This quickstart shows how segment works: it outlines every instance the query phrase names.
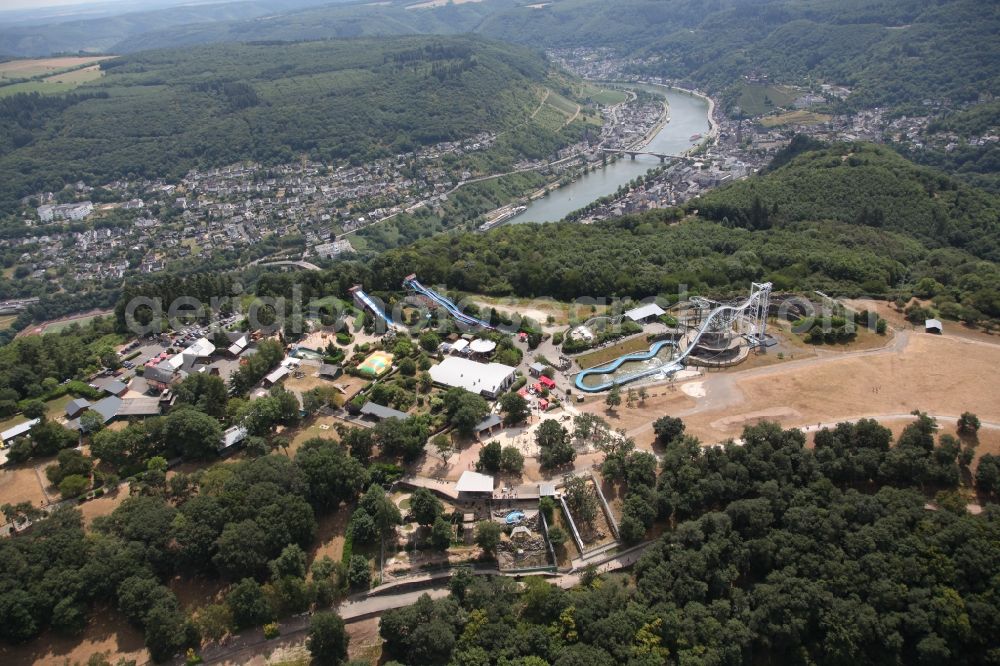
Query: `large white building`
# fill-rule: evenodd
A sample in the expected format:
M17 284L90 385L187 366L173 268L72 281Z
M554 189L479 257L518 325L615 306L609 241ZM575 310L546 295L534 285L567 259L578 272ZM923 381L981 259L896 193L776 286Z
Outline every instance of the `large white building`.
M48 204L37 207L37 214L42 222L50 222L59 219L66 219L76 221L82 220L93 212L93 204L89 201L82 202L54 205Z
M515 381L515 368L499 363L481 363L458 356L448 356L440 363L430 368L429 372L433 381L438 384L445 386L462 388L470 392L492 399L497 397Z

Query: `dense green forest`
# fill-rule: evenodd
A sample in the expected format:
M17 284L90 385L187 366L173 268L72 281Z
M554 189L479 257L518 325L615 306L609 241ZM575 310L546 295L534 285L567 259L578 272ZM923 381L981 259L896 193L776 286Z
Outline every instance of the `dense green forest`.
M1000 262L1000 197L967 186L939 171L916 166L888 148L866 144L838 144L825 149L807 151L786 161L783 155L778 156L778 166L765 175L747 179L713 190L689 205L705 218L751 229L776 226L804 220L828 220L884 229L913 236L930 248L956 247L981 258ZM794 154L796 147L794 143L789 150Z
M617 0L563 0L547 3L520 4L504 0L478 3L454 4L419 11L406 9L407 2L330 6L283 14L269 21L238 21L175 27L132 38L117 46L122 51L223 40L290 39L381 34L474 32L511 42L544 47L603 46L654 60L642 72L691 81L719 92L749 73L768 75L772 81L798 83L815 79L854 87L853 105L919 103L924 99L977 100L981 92L1000 93L996 67L1000 46L993 37L1000 29L1000 8L988 0L854 0L832 3L815 0Z
M285 11L293 11L312 6L334 4L329 0L244 0L240 2L212 2L154 7L139 11L121 13L111 10L107 16L95 17L93 12L85 11L73 16L72 10L48 17L52 23L42 23L37 19L26 24L13 23L0 28L0 54L18 57L41 57L56 53L73 53L84 50L89 52L113 50L118 43L130 36L187 24L239 21L258 16L272 15Z
M549 83L549 66L541 56L522 49L469 37L409 37L390 39L347 40L286 44L228 44L177 50L150 51L103 62L107 76L69 96L44 99L34 95L14 95L0 106L0 202L10 210L17 198L81 179L97 184L122 176L180 176L193 167L228 164L247 159L270 163L290 162L303 155L330 162L341 159L364 160L405 152L427 144L512 128L523 122L537 103L537 87Z
M115 365L118 361L117 347L123 339L115 330L115 321L109 317L93 319L86 327L74 324L57 333L24 336L0 348L0 416L5 417L17 411L17 402L26 398L52 398L64 379L81 378L106 366Z
M744 428L742 444L703 448L678 419L661 419L655 428L663 454L661 470L615 476L642 509L638 537L655 521L668 528L643 556L633 575L602 578L584 570L581 585L565 591L540 579L529 579L521 591L512 578L476 576L460 568L451 580L451 597L384 613L380 628L389 658L420 666L451 663L577 666L609 664L744 664L751 654L767 663L993 663L1000 611L994 589L1000 570L1000 522L994 504L976 517L965 512L965 498L956 491L976 451L974 431L962 442L949 435L937 436L935 420L919 413L893 444L891 431L870 419L821 431L809 450L803 433L768 423ZM178 391L186 404L162 419L94 435L93 455L132 476L132 495L85 531L78 510L63 506L28 532L0 541L0 637L9 642L29 641L47 628L71 637L82 632L95 605L112 604L142 631L154 661L166 660L178 650L308 610L328 608L350 590L369 586L371 548L360 552L363 515L374 538L400 523L399 510L383 490L402 470L389 460L369 461L374 444L384 452L407 435L408 423L391 420L373 429L344 431L342 444L326 439L309 440L290 458L254 444L250 459L166 477L164 441L197 460L218 437L219 424L200 410L229 414L273 399L280 411L283 391L248 405L210 387L218 378L190 377ZM305 556L317 537L317 518L359 498L351 529L357 543L339 562ZM225 581L222 598L184 611L166 582L176 576ZM996 458L984 455L976 478L984 500L997 491ZM7 518L39 520L38 511L29 505L3 506ZM447 530L454 516L428 506ZM91 462L89 458L61 456L59 466ZM100 478L113 492L118 478L99 471ZM293 397L288 418L298 418ZM931 494L939 509L924 507ZM424 446L426 431L413 443Z
M678 209L622 217L594 224L507 225L484 234L452 234L427 239L385 253L352 270L372 289L395 292L404 276L415 271L427 282L465 291L497 295L548 296L568 300L583 296L674 296L681 284L699 294L742 294L751 280L771 280L779 290L809 291L815 289L838 295L869 294L888 298L931 297L968 320L1000 317L1000 273L997 268L1000 234L997 197L958 183L935 171L915 166L885 147L849 144L796 152L797 141L773 171L712 192L688 205L699 217L686 216Z
M824 433L814 452L805 448L803 435L767 423L744 430L745 445L703 449L686 436L668 442L654 499L660 515L674 524L642 557L633 576L599 576L585 571L581 585L567 591L540 579L528 580L521 591L511 579L462 576L451 579L451 597L434 601L426 597L410 607L385 613L379 626L389 656L405 664L499 664L577 666L680 664L981 664L994 663L1000 614L995 588L1000 569L1000 521L994 505L981 516L968 515L960 497L943 509L928 512L922 488L938 484L905 474L916 469L946 470L943 487L954 487L958 474L953 443L945 437L935 446L932 422L920 417L890 450L891 432L875 423L844 424ZM929 461L911 466L897 480L881 487L874 482L880 465L893 468L903 458ZM851 448L865 452L863 464L849 458ZM844 467L858 475L844 476Z

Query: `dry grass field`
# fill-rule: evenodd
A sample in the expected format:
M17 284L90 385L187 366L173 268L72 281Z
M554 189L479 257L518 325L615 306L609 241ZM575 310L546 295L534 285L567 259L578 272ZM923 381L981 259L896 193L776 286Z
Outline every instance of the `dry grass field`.
M675 391L667 387L654 389L644 405L607 412L602 401L587 402L583 409L606 416L615 427L624 427L641 445L649 446L653 439L651 421L665 413L684 418L688 431L708 444L739 436L744 426L768 419L787 427L807 427L866 417L904 421L911 410L918 409L934 415L956 416L964 411L973 411L984 421L1000 422L1000 375L982 370L1000 366L1000 346L956 336L935 336L903 330L888 348L873 351L823 355L744 371L710 374L678 386Z
M28 59L19 59L0 62L0 80L7 79L13 79L30 78L50 74L54 75L65 71L109 59L116 56L67 56L63 57Z

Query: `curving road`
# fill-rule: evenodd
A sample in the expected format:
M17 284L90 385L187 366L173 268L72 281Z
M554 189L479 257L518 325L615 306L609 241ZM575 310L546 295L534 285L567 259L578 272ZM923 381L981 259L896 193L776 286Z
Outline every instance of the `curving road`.
M305 270L316 271L322 270L320 267L310 262L299 260L280 260L282 261L265 262L256 264L260 266L291 266L301 268Z

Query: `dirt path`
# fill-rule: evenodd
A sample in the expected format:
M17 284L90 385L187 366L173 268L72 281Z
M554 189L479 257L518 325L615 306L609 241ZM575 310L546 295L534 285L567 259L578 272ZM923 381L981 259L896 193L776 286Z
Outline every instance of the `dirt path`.
M547 87L545 93L541 101L535 111L530 114L530 119L534 119L538 113L544 106L551 92Z
M576 109L574 113L563 125L560 129L564 128L570 124L577 119L580 114L582 106L576 104Z
M974 411L986 424L1000 423L1000 405L994 397L1000 394L1000 377L995 373L984 373L982 369L1000 366L1000 345L962 336L935 336L900 329L890 343L879 349L829 353L735 372L707 373L696 379L678 384L677 388L632 409L621 408L609 416L613 426L622 427L644 447L653 443L652 422L664 413L684 418L688 431L708 444L740 436L743 427L765 420L777 421L786 427L816 427L867 416L878 418L908 418L911 411L918 408L946 421L965 411ZM583 409L608 417L601 402L588 403Z

